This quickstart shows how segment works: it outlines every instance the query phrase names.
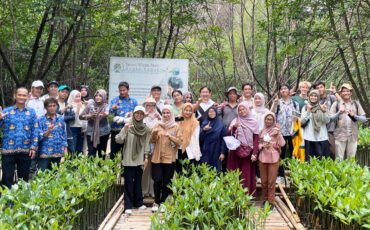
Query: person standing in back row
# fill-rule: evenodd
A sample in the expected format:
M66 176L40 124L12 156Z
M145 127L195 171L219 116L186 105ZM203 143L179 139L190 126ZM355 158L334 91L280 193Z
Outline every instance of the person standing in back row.
M138 105L137 101L129 96L129 90L130 90L128 82L123 81L119 83L118 87L119 91L119 96L116 97L111 100L110 105L110 112L114 114L114 116L123 117L128 116L126 117L131 117L135 107ZM115 137L120 131L124 126L124 122L119 124L115 122L113 122L111 126L111 146L110 159L114 159L116 155L122 148L122 144L120 144L116 143L115 138Z
M282 98L280 100L277 96L274 102L271 111L275 113L277 122L280 126L281 132L283 136L286 143L281 150L281 160L285 159L286 155L287 145L289 146L289 156L292 156L293 146L292 140L293 136L293 124L297 121L298 117L296 116L299 109L299 104L290 98L290 88L289 84L282 84L279 88L280 94ZM281 165L279 169L277 181L285 184L284 176L285 177L284 171L284 167Z
M335 131L334 129L335 145L336 157L343 160L346 154L348 159L356 156L355 155L357 150L358 132L358 122L366 122L366 115L361 105L358 101L352 100L351 97L354 91L351 85L347 84L343 84L341 87L340 94L342 101L338 101L333 104L330 110L331 119L336 120Z

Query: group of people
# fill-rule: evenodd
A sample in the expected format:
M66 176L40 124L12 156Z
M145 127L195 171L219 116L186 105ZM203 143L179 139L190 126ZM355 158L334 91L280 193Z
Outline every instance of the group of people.
M211 98L211 89L205 86L200 89L199 99L195 102L192 94L176 90L171 91L173 103L161 99L162 89L156 85L151 88L150 94L142 105L129 96L130 87L126 81L118 84L119 94L108 103L106 90L98 89L90 99L88 86L81 86L80 90L74 90L55 81L50 81L47 86L48 94L41 97L44 85L41 81L34 81L30 93L23 87L17 89L14 95L15 105L0 111L0 123L3 127L2 160L3 184L9 187L13 184L14 169L17 164L18 177L27 181L37 168L41 170L50 169L52 163L59 164L67 153L78 157L83 151L83 142L87 143L89 156L103 157L110 137L110 158L114 159L118 153L122 154L122 163L124 167L124 198L125 212L130 215L134 206L144 210L143 196L154 196L155 202L151 210L157 211L172 191L168 187L175 172L183 173L183 160L188 159L191 164L207 164L219 173L239 169L242 187L247 188L249 194L256 196L256 181L261 183L264 201L274 205L275 189L276 181L284 183L284 168L279 164L280 160L296 151L304 149L303 160L309 161L311 157L328 157L343 159L346 153L348 157L355 157L358 134L358 122L366 122L366 116L360 104L352 99L353 89L349 84L343 84L338 93L332 85L328 91L323 82L317 82L313 87L306 81L299 83L299 95L294 96L289 84L282 84L279 88L280 97L274 98L272 108L268 109L264 94L256 92L253 97L253 85L249 83L242 84L242 96L236 87L231 87L225 92L226 102L216 103ZM111 113L114 121L109 124L108 117ZM238 143L236 147L228 149L234 142Z

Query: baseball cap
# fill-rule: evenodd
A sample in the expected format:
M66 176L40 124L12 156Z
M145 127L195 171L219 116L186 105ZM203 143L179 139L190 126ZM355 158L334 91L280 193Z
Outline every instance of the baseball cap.
M235 87L231 87L229 88L228 89L226 93L225 91L225 96L227 97L229 92L233 90L235 90L236 94L237 94L237 98L240 98L242 96L238 93L238 89Z
M54 84L59 87L59 82L54 80L52 80L48 82L47 87L48 87L53 84Z
M160 86L158 85L153 85L151 89L151 91L155 89L159 89L161 91L162 90Z
M44 85L42 81L38 80L37 80L33 82L31 87L40 87L40 86L44 88Z
M143 106L138 105L138 106L135 107L134 112L135 113L138 111L143 111L141 112L145 113L145 110Z
M58 93L60 90L67 89L70 93L71 89L70 87L65 85L61 85L58 89Z

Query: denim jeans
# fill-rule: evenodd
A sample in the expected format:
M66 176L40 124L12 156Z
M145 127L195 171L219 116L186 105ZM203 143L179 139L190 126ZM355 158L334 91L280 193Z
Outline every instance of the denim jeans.
M71 130L73 138L73 142L74 150L77 154L81 154L83 149L83 147L84 137L82 133L82 128L80 127L71 127Z

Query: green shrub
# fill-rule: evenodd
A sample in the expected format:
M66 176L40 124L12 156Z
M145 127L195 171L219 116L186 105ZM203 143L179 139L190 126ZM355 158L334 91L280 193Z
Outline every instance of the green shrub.
M163 205L165 212L161 214L157 213L152 217L152 229L248 229L254 229L258 226L262 228L264 221L268 213L269 208L268 204L263 211L250 203L253 197L246 194L247 190L242 188L239 177L240 173L235 171L224 174L217 175L217 172L204 165L198 167L197 169L193 166L189 169L193 172L198 171L187 176L182 176L176 175L172 182L171 188L173 192L173 198L169 198ZM185 169L184 175L188 173Z
M355 163L354 159L341 161L328 159L319 160L313 157L309 163L302 163L296 159L289 159L285 160L285 164L290 170L290 175L294 185L297 189L298 196L307 197L316 204L316 209L326 212L339 219L346 224L356 223L363 227L370 228L370 186L369 188L370 175L368 167L361 167Z
M367 127L360 126L359 128L359 132L358 143L359 147L368 147L370 144L370 129Z
M104 160L97 158L82 157L78 159L67 160L64 164L61 164L59 168L54 165L52 171L39 172L36 178L31 180L30 183L20 181L9 189L5 188L0 189L2 195L0 199L0 229L72 229L73 223L75 219L82 210L80 204L86 200L91 201L99 199L106 189L112 186L116 179L116 175L119 171L118 162L114 162L108 159Z

